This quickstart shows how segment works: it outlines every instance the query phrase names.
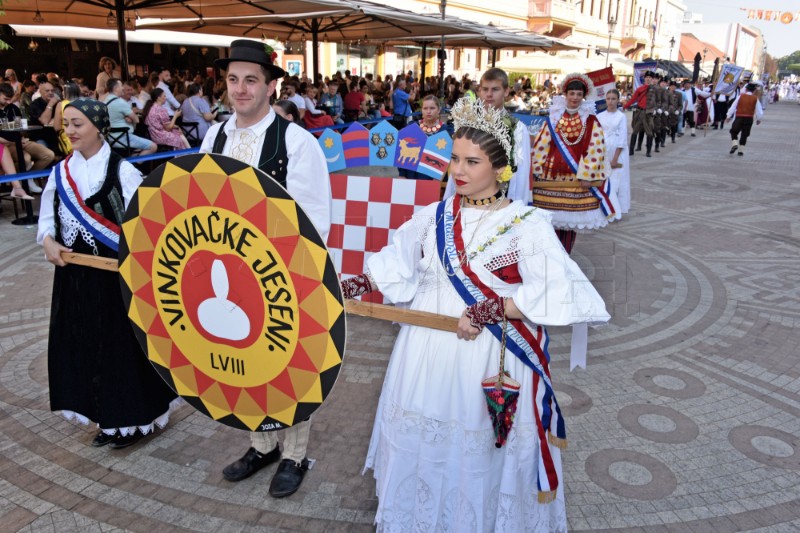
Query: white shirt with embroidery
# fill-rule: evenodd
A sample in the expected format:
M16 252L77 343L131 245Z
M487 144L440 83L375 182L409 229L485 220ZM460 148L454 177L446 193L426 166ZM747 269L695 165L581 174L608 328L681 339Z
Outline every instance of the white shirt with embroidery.
M330 180L326 162L322 151L316 139L300 126L291 123L287 129L285 142L288 158L286 187L288 192L301 206L326 242L330 230L332 205ZM227 138L221 154L237 159L254 167L258 166L267 129L275 119L276 113L270 108L268 114L256 124L246 128L236 128L236 113L225 123L213 125L206 135L200 149L200 153L212 153L214 144L219 128L223 128Z
M105 182L108 163L111 151L108 144L104 142L100 150L88 160L78 151L74 151L68 162L69 171L81 197L85 200L98 192ZM38 225L37 243L42 244L47 235L55 238L55 223L54 200L56 189L55 167L53 168L42 194ZM72 246L80 232L84 241L91 246L95 244L92 236L61 202L59 207L58 214L61 226L62 237L66 246ZM143 178L140 172L127 161L123 161L120 166L119 176L124 202L126 208ZM65 179L65 161L58 164L60 168L62 179Z

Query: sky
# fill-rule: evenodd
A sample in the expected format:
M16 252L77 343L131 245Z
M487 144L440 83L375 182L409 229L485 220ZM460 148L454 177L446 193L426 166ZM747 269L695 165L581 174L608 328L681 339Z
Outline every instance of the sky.
M759 28L765 36L768 53L774 57L780 58L800 49L800 21L796 20L788 24L784 24L779 21L768 21L751 19L747 19L747 11L742 11L741 8L781 11L789 11L796 15L800 14L800 1L796 0L682 0L689 11L703 14L703 21L709 23L738 23Z

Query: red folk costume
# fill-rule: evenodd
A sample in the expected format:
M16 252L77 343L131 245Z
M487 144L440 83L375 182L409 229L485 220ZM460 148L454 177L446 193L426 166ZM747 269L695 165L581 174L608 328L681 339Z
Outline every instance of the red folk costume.
M589 230L607 226L610 206L605 191L605 178L604 169L605 147L603 131L595 115L594 102L585 102L576 110L567 109L565 96L556 96L550 109L549 124L542 128L534 143L532 151L533 205L551 212L553 226L558 229L571 230ZM571 74L562 81L562 93L566 91L566 86L573 81L580 81L586 88L585 95L594 94L593 84L585 75ZM536 182L563 182L564 186L555 188L536 188ZM578 180L593 181L595 186L591 189L582 189ZM575 167L571 166L568 159L572 159ZM558 139L553 139L554 132Z

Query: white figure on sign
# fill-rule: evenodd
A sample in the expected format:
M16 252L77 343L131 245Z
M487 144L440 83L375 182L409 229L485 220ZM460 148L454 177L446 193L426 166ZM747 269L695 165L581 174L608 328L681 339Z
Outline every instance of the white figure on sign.
M250 324L248 316L240 307L233 302L228 300L229 284L226 267L221 260L215 259L212 264L211 273L212 286L215 297L203 301L198 308L198 318L201 325L206 331L217 337L233 341L238 341L247 338L250 332Z

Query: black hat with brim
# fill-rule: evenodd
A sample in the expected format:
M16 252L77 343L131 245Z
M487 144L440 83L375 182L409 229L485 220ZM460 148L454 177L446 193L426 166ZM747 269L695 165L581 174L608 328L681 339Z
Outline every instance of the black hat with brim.
M244 39L234 40L231 44L229 57L215 60L215 65L222 70L227 70L230 63L239 61L259 64L264 67L271 73L272 79L276 79L285 76L285 71L281 68L273 64L272 51L267 52L267 46L262 42Z

